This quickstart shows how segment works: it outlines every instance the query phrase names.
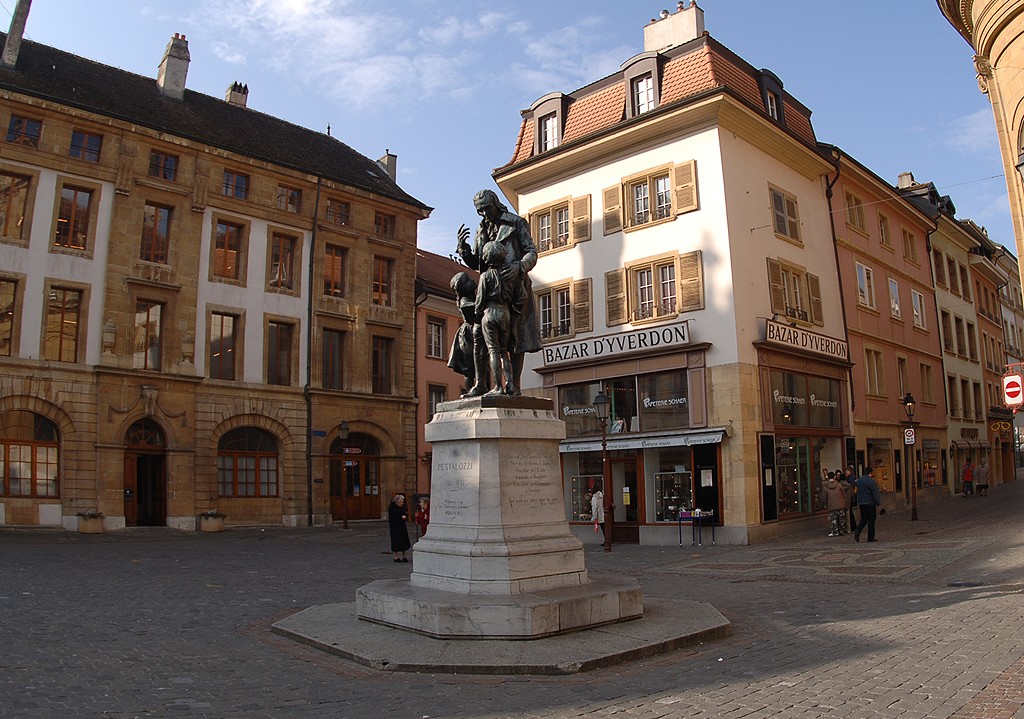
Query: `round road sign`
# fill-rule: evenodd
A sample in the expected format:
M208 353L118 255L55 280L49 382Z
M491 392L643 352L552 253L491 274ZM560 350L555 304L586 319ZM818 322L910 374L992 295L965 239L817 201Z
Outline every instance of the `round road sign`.
M1002 379L1002 383L1004 398L1004 404L1010 407L1018 407L1024 404L1024 378L1019 374L1007 374Z

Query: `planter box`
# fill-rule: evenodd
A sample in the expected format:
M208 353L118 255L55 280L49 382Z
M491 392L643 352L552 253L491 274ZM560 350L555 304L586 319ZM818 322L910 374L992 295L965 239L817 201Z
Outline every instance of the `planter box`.
M104 532L103 518L84 518L79 518L78 532L82 533L91 534L99 534Z
M225 531L224 517L200 517L200 530L206 532L221 532Z

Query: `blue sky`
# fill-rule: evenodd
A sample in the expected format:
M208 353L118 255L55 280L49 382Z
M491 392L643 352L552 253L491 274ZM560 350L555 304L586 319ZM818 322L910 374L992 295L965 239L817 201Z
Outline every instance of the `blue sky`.
M494 187L490 172L511 158L523 108L550 91L570 92L617 70L621 63L643 49L643 26L675 1L523 0L501 3L466 0L180 0L151 4L137 0L33 0L26 31L28 38L152 78L171 34L185 33L190 45L189 89L220 97L234 80L249 85L249 106L311 129L324 130L375 160L387 149L398 155L399 184L435 210L420 226L420 247L446 255L453 249L458 225L475 219L471 198L476 189ZM902 171L912 171L918 181L931 181L952 198L960 219L970 218L987 228L992 239L1014 250L1012 228L990 102L977 88L970 46L954 31L931 0L784 0L702 0L708 32L755 67L771 69L795 97L810 109L818 140L838 145L891 184ZM6 31L15 0L0 0L0 22Z

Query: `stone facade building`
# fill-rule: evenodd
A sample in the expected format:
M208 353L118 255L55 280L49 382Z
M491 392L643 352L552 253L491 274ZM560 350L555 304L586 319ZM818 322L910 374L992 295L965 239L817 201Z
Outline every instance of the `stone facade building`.
M194 528L196 514L211 509L228 514L228 523L322 524L346 511L350 518L381 518L389 492L412 490L416 463L413 296L417 223L431 210L395 184L393 154L373 162L335 139L247 108L248 87L234 82L222 101L185 88L189 59L186 37L175 35L166 48L157 79L142 77L29 41L4 57L0 85L0 325L0 524L76 526L78 512L102 511L108 529L141 524ZM351 433L341 440L342 421Z

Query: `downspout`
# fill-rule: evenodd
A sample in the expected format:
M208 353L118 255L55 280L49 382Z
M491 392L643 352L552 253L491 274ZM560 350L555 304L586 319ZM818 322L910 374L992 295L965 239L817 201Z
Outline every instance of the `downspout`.
M934 308L935 308L936 328L940 335L940 345L939 349L940 359L940 370L943 374L941 383L945 405L948 414L949 401L947 384L944 371L944 343L946 338L942 335L944 331L941 325L941 316L936 288L936 283L934 261L932 252L933 246L931 240L932 234L938 231L938 215L936 215L933 228L926 233L926 249L930 275ZM948 465L947 459L946 467L942 468L942 485L946 486L947 479L946 472Z
M836 148L832 146L831 156L836 170L835 177L826 184L826 197L828 202L830 226L832 238L838 285L844 337L849 351L850 346L845 301L845 294L843 290L843 275L841 271L838 250L838 242L835 225L833 203L833 189L841 174L841 162ZM852 357L847 357L850 365L847 370L848 374L850 408L852 413L855 409L855 403L854 382L852 368ZM850 465L851 459L847 458L846 464ZM851 425L851 434L853 429Z
M308 527L313 527L314 518L313 503L313 492L312 441L313 437L312 420L311 378L312 364L313 336L315 249L321 191L321 179L318 175L317 180L313 219L309 248L307 296L307 323L306 353L305 376L306 380L303 390L306 409L306 466L307 498L307 517Z

